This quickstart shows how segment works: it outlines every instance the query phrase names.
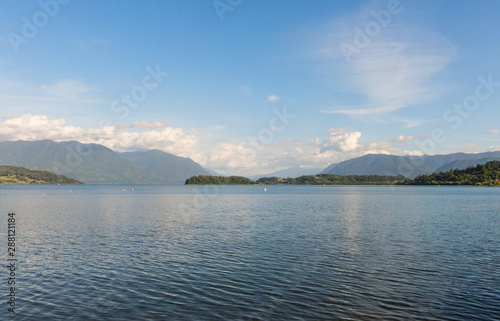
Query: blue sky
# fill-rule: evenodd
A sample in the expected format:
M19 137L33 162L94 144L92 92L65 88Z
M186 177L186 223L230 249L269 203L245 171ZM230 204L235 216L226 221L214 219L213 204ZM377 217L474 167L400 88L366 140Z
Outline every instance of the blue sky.
M500 44L500 2L496 1L293 1L236 0L204 1L112 1L40 0L13 4L7 1L0 2L0 140L74 140L99 143L118 151L156 149L191 158L208 168L227 174L252 175L296 166L322 168L332 163L370 153L408 154L413 155L500 150Z

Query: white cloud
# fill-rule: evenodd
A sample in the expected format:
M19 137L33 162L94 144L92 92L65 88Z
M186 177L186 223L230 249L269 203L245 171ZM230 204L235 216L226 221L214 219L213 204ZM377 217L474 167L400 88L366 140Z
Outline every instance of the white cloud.
M324 142L321 147L321 151L326 151L330 150L342 152L347 152L356 150L358 147L358 141L361 136L361 132L346 132L341 128L332 128L328 130L329 135L324 140Z
M326 168L330 164L369 154L415 155L420 152L402 150L397 142L362 141L362 132L343 128L330 128L324 138L315 138L308 141L296 140L275 141L263 143L247 140L230 140L213 145L209 142L201 147L199 137L204 137L195 130L185 130L181 128L175 128L165 123L155 122L139 122L87 129L68 125L63 118L51 119L44 115L26 115L6 116L0 123L0 141L25 140L31 141L48 139L56 141L76 140L85 143L98 143L118 152L140 150L157 149L177 155L191 158L204 166L226 175L250 175L271 172L280 169L297 166ZM411 137L400 136L398 141L409 141Z
M407 143L416 139L415 138L414 136L407 136L399 135L397 138L397 142L402 143Z
M200 153L193 158L207 168L213 169L223 175L248 175L253 170L258 167L263 167L257 160L257 153L255 149L246 146L241 142L237 143L220 143L215 147Z
M309 167L325 167L333 163L368 154L403 154L394 144L375 141L360 141L361 131L351 131L341 128L332 128L328 130L328 135L322 139L318 138L309 141L291 140L252 145L252 143L240 141L219 144L214 148L201 152L193 158L204 166L224 174L235 175L250 175L271 172L280 169L298 166Z
M98 143L118 152L151 149L156 149L182 156L189 156L197 144L198 140L197 132L193 130L187 131L180 128L174 128L163 123L159 123L137 122L130 126L106 126L102 128L95 128L85 129L78 127L66 125L64 119L50 119L46 116L42 115L37 115L25 114L25 115L5 117L5 121L0 123L0 140L4 141L23 140L41 140L48 139L56 141L60 141L75 140L84 143ZM137 128L154 129L140 132L130 131L123 131L127 128Z
M421 151L410 151L404 150L402 154L402 155L415 156L424 156L422 155L426 154Z
M500 129L490 129L492 130L488 130L487 133L490 134L496 134L500 133Z
M280 100L280 98L274 95L271 95L267 97L267 100L270 102L276 102Z

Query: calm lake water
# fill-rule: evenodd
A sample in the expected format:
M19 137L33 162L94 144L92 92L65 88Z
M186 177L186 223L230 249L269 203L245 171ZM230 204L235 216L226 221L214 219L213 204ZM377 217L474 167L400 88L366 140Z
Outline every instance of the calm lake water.
M383 320L500 320L500 188L387 186L267 186L265 192L262 186L133 186L87 186L0 186L1 234L7 236L7 212L16 212L17 247L16 320ZM5 267L0 271L2 303L6 301L8 271ZM0 316L10 316L5 303L0 306ZM7 246L4 241L4 264L7 258Z

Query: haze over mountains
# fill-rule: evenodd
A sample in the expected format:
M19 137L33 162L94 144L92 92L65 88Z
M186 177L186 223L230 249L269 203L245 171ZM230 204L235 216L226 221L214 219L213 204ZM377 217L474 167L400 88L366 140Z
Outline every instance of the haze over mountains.
M255 180L256 180L263 177L298 177L304 175L314 175L319 173L323 170L320 168L304 168L297 166L298 167L293 167L286 169L277 171L267 174L265 174L249 176L250 179Z
M117 153L106 147L96 144L83 144L75 141L59 142L45 140L41 141L26 141L0 142L0 165L22 166L34 170L47 170L57 174L61 174L88 184L183 184L187 178L200 175L214 175L211 171L204 168L189 158L180 157L157 150L135 152ZM304 175L326 174L347 175L386 175L393 176L402 175L409 178L414 178L420 174L426 174L458 168L463 169L493 160L500 160L500 151L475 154L457 153L445 155L423 156L400 156L377 154L370 154L331 165L324 169L294 167L265 175L257 175L249 178L256 179L262 177L298 177Z

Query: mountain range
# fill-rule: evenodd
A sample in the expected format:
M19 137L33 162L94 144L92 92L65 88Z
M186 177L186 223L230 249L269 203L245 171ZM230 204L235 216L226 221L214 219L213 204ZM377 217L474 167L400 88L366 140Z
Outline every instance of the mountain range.
M83 144L76 141L58 142L44 140L42 141L16 141L0 142L0 165L22 166L34 170L45 170L90 184L184 184L187 178L200 175L213 175L211 171L204 168L189 158L181 157L157 150L118 153L104 146L96 144ZM454 169L462 169L495 160L500 160L500 151L474 154L458 153L444 155L402 156L379 154L370 154L344 161L337 164L332 164L325 169L294 167L265 175L257 175L249 178L257 179L261 177L296 177L304 175L326 174L345 175L382 175L393 176L402 175L411 179L421 174L427 174Z
M61 174L88 184L183 184L188 177L199 175L207 175L208 171L190 159L177 156L157 150L152 150L143 152L117 153L104 146L96 144L83 144L75 141L57 142L46 140L42 141L24 141L0 142L0 165L7 165L22 166L34 170L47 170L57 174Z
M462 169L479 164L484 164L489 161L494 160L500 160L500 151L495 152L488 152L475 154L457 153L442 155L435 155L431 156L427 155L419 156L400 156L380 154L370 154L331 165L320 173L325 174L348 175L389 175L393 176L402 175L408 178L414 178L421 174L429 174L442 171L448 171L451 169Z
M268 174L264 174L249 176L250 179L255 180L265 177L277 177L288 178L288 177L292 178L301 176L306 175L314 175L320 173L322 170L322 168L305 168L297 166L298 167L293 167L282 170L276 171Z

